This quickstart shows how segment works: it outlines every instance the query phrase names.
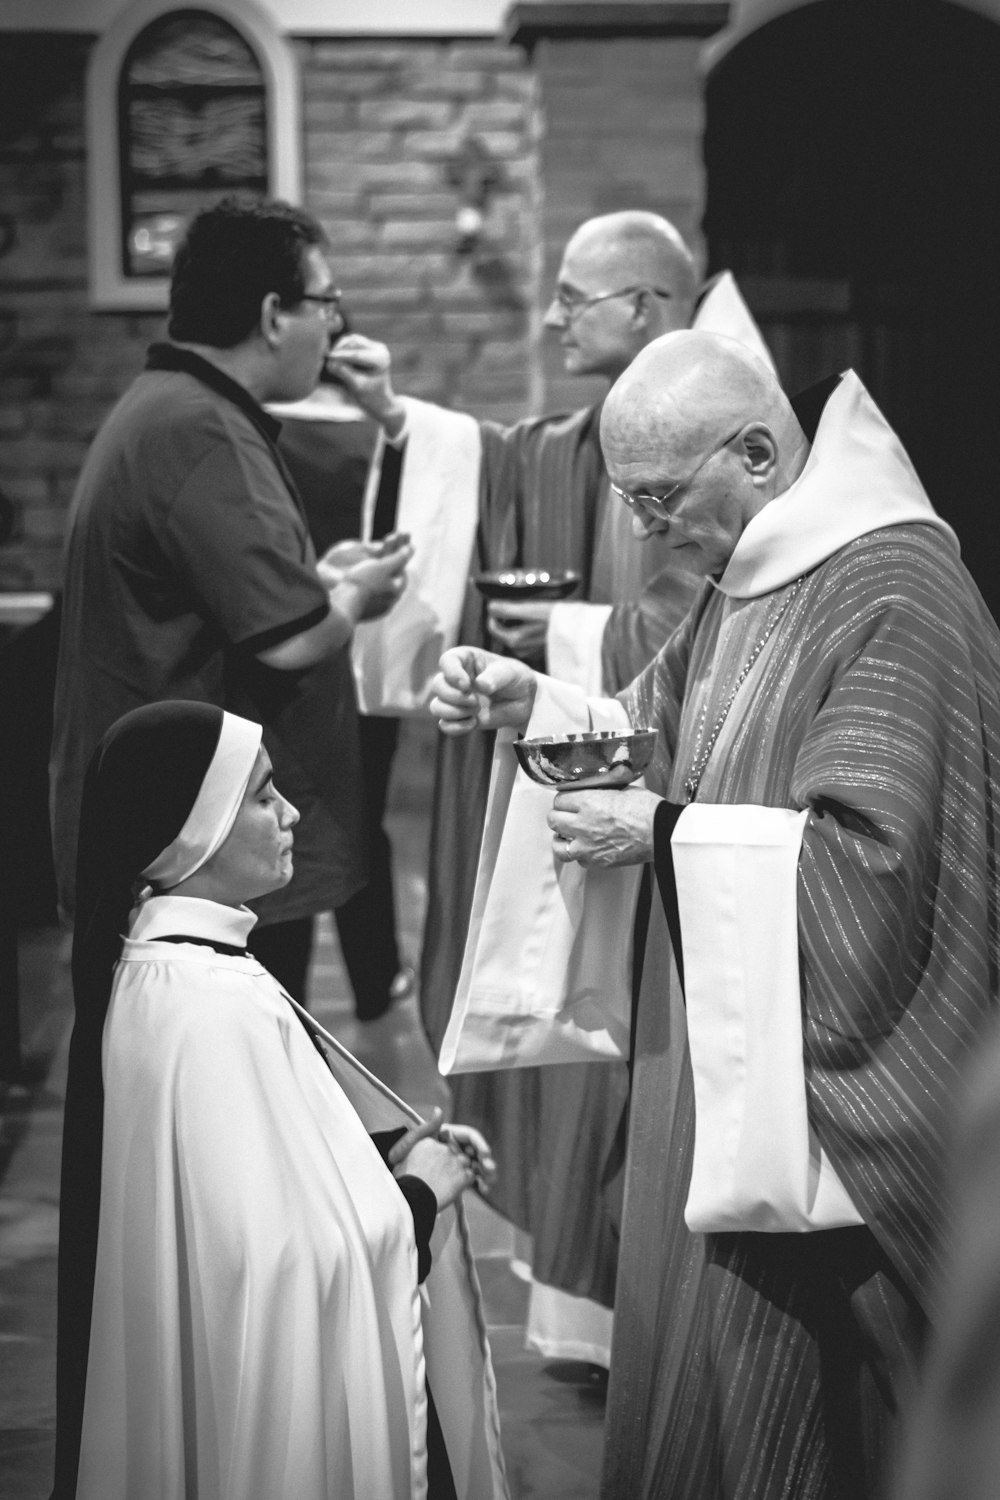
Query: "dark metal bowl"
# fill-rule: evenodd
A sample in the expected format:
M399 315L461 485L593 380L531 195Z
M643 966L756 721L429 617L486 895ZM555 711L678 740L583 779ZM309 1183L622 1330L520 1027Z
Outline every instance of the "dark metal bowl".
M560 739L544 737L514 741L514 748L522 768L531 779L544 786L554 788L572 786L583 788L627 786L641 775L652 759L657 737L656 730L634 731L590 731Z
M512 601L532 599L543 600L556 600L564 598L573 592L580 582L580 574L570 570L558 570L510 568L475 575L472 580L476 587L487 599Z

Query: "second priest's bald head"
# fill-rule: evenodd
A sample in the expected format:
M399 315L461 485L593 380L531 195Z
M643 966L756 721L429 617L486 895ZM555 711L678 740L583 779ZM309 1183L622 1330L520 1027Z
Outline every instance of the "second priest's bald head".
M592 218L580 226L567 242L557 280L557 293L545 316L546 327L559 334L568 373L599 374L615 380L644 345L666 332L689 326L699 285L694 258L674 224L652 212L636 210L611 213Z

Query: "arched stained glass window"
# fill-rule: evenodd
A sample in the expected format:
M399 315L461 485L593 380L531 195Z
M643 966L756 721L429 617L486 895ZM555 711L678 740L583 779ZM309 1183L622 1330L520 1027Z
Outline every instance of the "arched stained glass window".
M191 215L226 192L239 191L298 200L300 187L298 78L293 53L270 19L250 0L207 0L203 5L178 6L167 0L133 0L99 41L88 76L88 141L91 289L94 306L139 310L165 307L173 253Z
M176 242L189 216L225 191L242 190L264 195L268 186L266 91L262 69L250 44L226 21L205 11L183 10L169 13L144 28L130 48L122 70L118 101L122 214L122 270L125 277L160 275L169 267Z

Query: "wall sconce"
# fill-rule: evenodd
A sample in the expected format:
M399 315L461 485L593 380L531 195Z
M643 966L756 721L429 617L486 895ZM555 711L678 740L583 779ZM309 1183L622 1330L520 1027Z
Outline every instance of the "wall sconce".
M503 178L502 167L491 158L487 149L476 136L467 136L459 151L446 165L446 177L449 184L458 191L459 201L455 219L456 237L455 251L462 255L472 254L478 248L483 232L490 195L501 185Z

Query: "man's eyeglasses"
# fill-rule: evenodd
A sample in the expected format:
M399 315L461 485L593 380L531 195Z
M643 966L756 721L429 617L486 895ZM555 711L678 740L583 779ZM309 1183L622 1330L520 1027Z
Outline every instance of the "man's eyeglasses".
M340 289L333 289L328 292L312 294L304 293L300 300L317 304L326 320L332 324L342 324L344 320L341 309L342 293Z
M713 448L705 458L684 478L669 486L662 495L653 495L645 491L629 492L611 482L611 490L630 508L637 506L645 507L654 512L660 511L665 515L668 507L680 491L691 483L710 460L720 452L742 432L745 424L743 424Z
M648 291L659 298L670 299L674 295L669 290L642 284L638 284L615 290L602 291L591 295L584 295L570 292L563 288L557 288L552 299L556 306L571 320L587 308L604 301L633 295L642 291Z

